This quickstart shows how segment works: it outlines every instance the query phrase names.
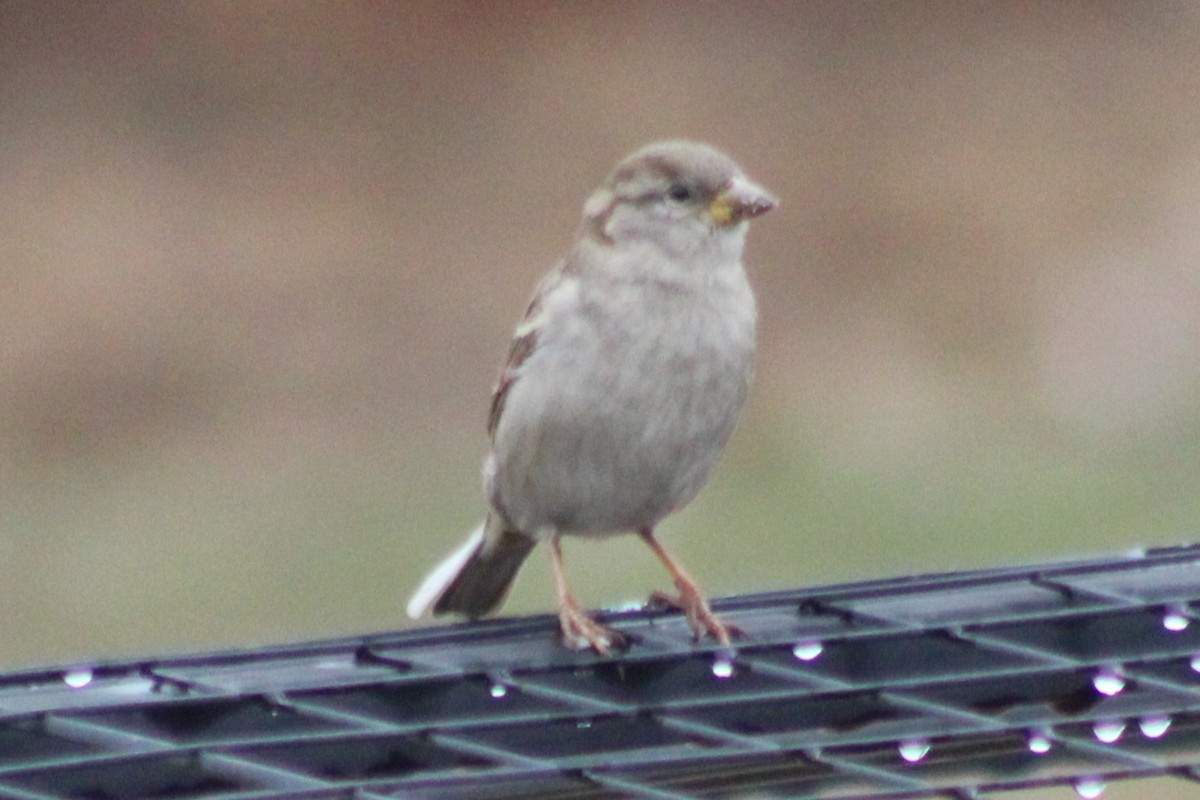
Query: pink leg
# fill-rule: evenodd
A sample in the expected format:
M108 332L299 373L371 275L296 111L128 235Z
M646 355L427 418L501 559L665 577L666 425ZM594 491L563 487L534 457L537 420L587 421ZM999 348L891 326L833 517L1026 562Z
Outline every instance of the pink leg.
M566 647L577 650L589 647L601 655L605 655L613 648L622 649L628 646L627 638L623 634L603 626L591 619L578 605L567 584L559 535L554 535L548 542L556 588L558 611L563 642Z
M706 633L711 636L724 646L730 646L732 639L741 636L742 632L737 627L723 621L713 613L707 601L694 581L687 573L665 550L655 537L652 529L644 529L638 532L641 537L660 559L670 574L679 592L679 597L672 597L660 592L654 592L650 601L662 603L678 608L684 612L697 641Z

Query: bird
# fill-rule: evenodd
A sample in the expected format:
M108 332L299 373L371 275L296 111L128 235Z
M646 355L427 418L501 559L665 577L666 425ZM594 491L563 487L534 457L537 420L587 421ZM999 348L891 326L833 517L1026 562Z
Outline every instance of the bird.
M515 332L492 396L487 427L491 443L482 468L487 515L466 540L427 575L406 606L410 618L453 613L479 619L500 607L524 561L541 541L548 545L563 645L604 654L630 646L626 635L602 625L581 608L568 583L560 542L565 536L600 537L632 532L641 538L664 565L679 594L653 593L652 600L682 610L697 641L707 634L726 648L742 632L716 615L696 582L655 536L657 523L694 500L731 435L752 385L756 348L757 304L742 263L749 222L778 206L776 196L746 176L731 158L709 144L683 140L650 143L620 161L586 201L571 250L540 282Z

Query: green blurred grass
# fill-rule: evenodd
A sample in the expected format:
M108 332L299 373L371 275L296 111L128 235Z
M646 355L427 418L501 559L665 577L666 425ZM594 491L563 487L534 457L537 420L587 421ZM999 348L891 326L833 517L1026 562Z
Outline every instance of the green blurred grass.
M304 447L250 449L234 458L200 460L188 449L147 451L101 479L77 465L44 477L41 499L22 504L7 539L0 599L11 612L0 635L0 663L6 666L248 645L389 629L411 624L401 615L406 598L421 576L471 529L484 510L478 476L482 435L437 435L437 440L400 438L368 446ZM791 435L782 420L756 409L696 502L660 527L667 545L714 595L742 593L902 574L1050 560L1188 540L1200 512L1199 473L1188 430L1103 449L1074 447L982 420L957 442L940 439L885 462L852 462L827 444ZM641 599L653 588L667 588L663 569L633 536L596 541L568 541L565 548L572 582L584 603L594 607ZM534 554L503 613L550 612L553 596L544 555Z

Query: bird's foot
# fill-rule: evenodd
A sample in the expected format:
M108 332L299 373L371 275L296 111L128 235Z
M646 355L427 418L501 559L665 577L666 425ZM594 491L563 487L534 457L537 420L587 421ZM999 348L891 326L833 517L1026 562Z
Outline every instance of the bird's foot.
M606 655L612 650L626 650L629 645L628 637L621 633L598 623L582 610L573 602L561 603L558 611L563 644L569 649L576 650L592 649L599 655Z
M725 622L712 611L707 601L693 584L684 584L679 586L680 594L675 596L659 591L652 592L649 602L652 607L676 609L684 613L697 642L706 634L711 636L724 647L730 647L734 638L740 638L744 635L742 630L733 624Z

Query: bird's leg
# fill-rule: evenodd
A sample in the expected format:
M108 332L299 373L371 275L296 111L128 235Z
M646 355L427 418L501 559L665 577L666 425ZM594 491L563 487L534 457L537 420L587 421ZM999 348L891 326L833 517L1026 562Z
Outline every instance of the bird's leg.
M558 611L563 642L569 649L580 650L590 647L601 655L606 655L611 648L624 649L629 645L627 639L623 634L603 626L593 620L579 607L567 584L559 535L555 534L550 538L549 549L556 588Z
M679 592L677 598L658 591L652 594L651 602L682 609L697 641L707 632L723 646L729 647L733 638L742 636L742 632L739 628L723 621L713 613L707 601L696 584L679 563L669 555L655 537L652 528L639 530L639 535L660 559L670 574Z

